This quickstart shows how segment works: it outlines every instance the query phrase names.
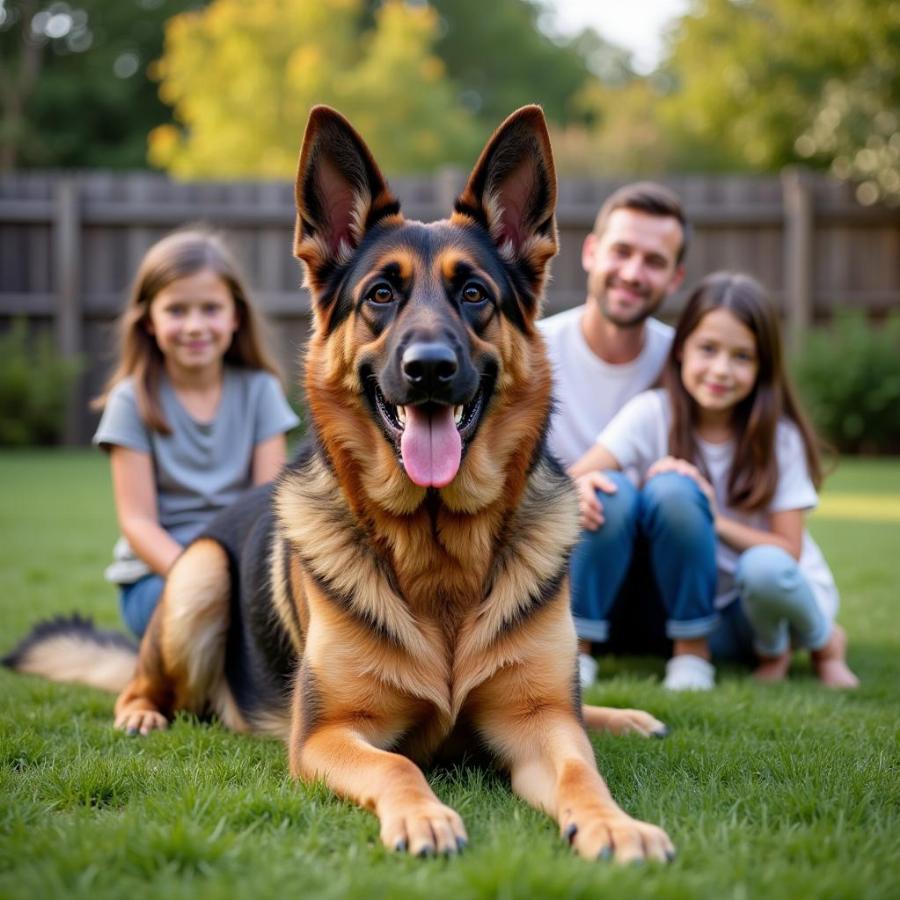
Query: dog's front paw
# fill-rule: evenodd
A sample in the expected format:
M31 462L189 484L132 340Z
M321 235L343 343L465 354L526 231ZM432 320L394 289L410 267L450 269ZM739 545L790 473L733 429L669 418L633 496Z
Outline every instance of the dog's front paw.
M168 722L165 716L155 709L127 707L117 711L114 723L115 728L120 729L130 735L146 735L155 730L166 730Z
M561 819L561 833L581 856L590 859L612 859L620 863L633 863L647 860L664 862L672 860L675 855L675 849L667 834L659 827L634 819L620 811L612 813L602 808L593 809L587 808L569 811Z
M615 735L636 734L646 737L662 738L668 734L668 728L664 723L645 711L634 709L625 709L605 707L583 706L583 716L586 727L591 730L608 732Z
M582 710L585 726L592 731L605 731L611 734L639 734L645 737L663 738L669 733L668 727L658 719L641 709L619 709L609 706L585 706Z
M466 846L467 836L461 817L451 808L444 805L434 798L417 802L393 805L389 812L381 813L381 840L389 849L424 857L440 854L449 855L456 854Z

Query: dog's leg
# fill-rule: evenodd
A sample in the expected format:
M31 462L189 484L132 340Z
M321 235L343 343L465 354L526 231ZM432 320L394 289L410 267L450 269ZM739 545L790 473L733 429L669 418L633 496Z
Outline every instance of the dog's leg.
M211 705L229 727L244 730L242 720L225 685L223 671L225 638L229 620L228 606L230 579L227 557L219 544L209 539L193 543L178 559L168 575L163 595L142 640L135 677L120 695L115 707L115 726L130 733L145 733L166 727L168 718L176 709L198 712Z
M558 821L562 835L585 858L613 857L620 862L670 859L674 853L673 844L661 828L633 819L616 804L598 770L591 745L571 706L564 684L556 697L536 697L528 691L527 675L513 667L500 673L479 689L475 705L476 725L492 747L509 766L514 791L534 806L545 811ZM524 698L510 703L509 697Z
M666 725L645 711L633 709L601 707L583 705L582 710L583 719L586 727L591 730L607 732L616 735L621 735L634 733L647 737L663 738L669 733Z
M390 733L370 717L318 725L304 738L303 712L298 709L290 742L290 767L292 776L310 782L321 779L336 793L375 813L381 822L380 837L386 848L422 856L454 854L465 846L467 839L465 828L459 815L440 801L429 786L421 770L408 757L381 749L378 745L388 745L395 734L397 722L392 721Z
M163 598L151 618L141 644L135 675L118 697L115 706L114 726L131 734L139 733L145 735L156 729L164 729L167 725L167 714L172 710L172 691L166 675L160 647L160 629Z
M320 778L336 793L375 813L381 822L380 838L387 848L421 856L457 853L467 842L466 831L459 815L440 801L432 791L420 769L409 759L399 754L379 749L364 739L357 729L346 726L332 726L318 730L306 740L296 757L292 754L291 769L294 776L310 782Z

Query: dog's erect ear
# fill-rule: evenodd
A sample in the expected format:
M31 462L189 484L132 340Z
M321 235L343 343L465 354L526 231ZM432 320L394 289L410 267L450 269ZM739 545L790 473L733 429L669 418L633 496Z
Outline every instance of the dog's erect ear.
M525 278L534 300L539 300L548 271L548 263L558 250L555 216L556 196L556 175L547 127L540 107L532 105L521 108L508 117L497 130L483 150L455 207L456 214L475 219L488 229L503 258L516 266ZM524 311L533 317L538 310L530 309Z
M294 255L306 264L309 286L316 297L336 268L346 263L366 232L385 217L399 216L399 203L389 190L366 144L343 116L327 106L316 106L311 110L302 145L295 188L297 216L295 232Z

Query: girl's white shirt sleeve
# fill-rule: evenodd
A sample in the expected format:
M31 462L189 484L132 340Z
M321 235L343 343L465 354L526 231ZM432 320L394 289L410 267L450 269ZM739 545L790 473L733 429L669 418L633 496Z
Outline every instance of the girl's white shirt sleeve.
M795 509L810 510L814 509L818 503L817 493L810 476L801 432L791 421L781 420L777 424L775 448L779 474L775 492L768 508L768 512L781 512Z
M642 483L649 467L668 453L669 408L662 390L657 389L643 392L627 402L597 438L597 442L603 445L615 458L623 471L638 484Z

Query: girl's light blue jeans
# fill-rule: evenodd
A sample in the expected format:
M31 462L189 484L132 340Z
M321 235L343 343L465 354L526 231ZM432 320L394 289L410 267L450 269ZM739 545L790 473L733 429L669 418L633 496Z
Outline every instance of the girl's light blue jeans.
M739 599L722 610L722 621L710 638L710 648L714 657L735 660L751 659L756 654L764 656L780 656L793 646L814 650L821 649L831 636L832 624L816 602L811 586L802 573L796 560L783 549L770 545L758 545L745 551L739 558L735 577Z
M159 601L164 585L164 580L161 575L149 574L132 584L120 586L120 608L122 617L129 630L138 638L142 637L148 625L153 612Z
M646 542L653 579L666 614L665 632L669 639L691 639L710 635L719 620L713 604L717 579L715 553L716 540L708 501L692 479L672 471L652 477L639 491L622 472L606 472L607 476L617 485L616 493L597 492L603 507L605 522L595 531L584 530L571 558L570 575L573 613L579 638L600 643L608 641L610 614L615 603L629 603L633 598L620 596L633 559L636 542L641 539Z

